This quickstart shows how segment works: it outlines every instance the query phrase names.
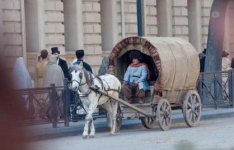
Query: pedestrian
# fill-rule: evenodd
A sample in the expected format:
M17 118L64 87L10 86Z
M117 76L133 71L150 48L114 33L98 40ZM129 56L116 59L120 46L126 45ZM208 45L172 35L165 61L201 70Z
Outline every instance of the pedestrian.
M37 65L36 68L36 87L44 87L43 82L44 84L44 78L45 70L47 66L48 62L48 51L45 49L43 49L40 53L40 61Z
M228 80L229 74L227 73L226 72L233 69L231 67L231 62L228 57L229 53L224 50L222 53L222 71L225 73L222 73L222 84L224 88L223 91L223 99L227 99L227 98L229 94ZM226 92L226 93L224 92L225 90Z
M51 48L52 54L53 55L54 55L58 57L57 62L56 62L61 68L63 72L65 78L69 80L71 80L71 76L69 72L67 63L65 59L61 57L60 56L60 50L59 52L58 47L53 47Z
M16 59L16 62L13 69L13 80L14 88L20 90L24 89L29 89L34 88L34 83L25 63L25 61L23 57L20 57ZM33 117L35 109L34 108L33 102L29 100L28 99L29 96L27 95L23 95L20 97L22 101L21 101L24 105L25 110L28 112L29 116L29 117Z
M50 87L52 83L53 85L54 83L55 87L59 87L64 86L64 75L62 70L60 66L58 64L57 66L58 56L54 54L49 57L49 62L46 69L45 73L44 86L46 87ZM59 99L58 102L60 114L58 115L62 116L63 114L63 102L62 104L63 95L62 91L60 91L56 93L57 100L58 99ZM50 109L51 104L50 102L52 101L46 101L46 106L45 110L49 112L48 116L47 117L49 118L51 114ZM47 97L47 95L44 96Z
M101 75L104 75L108 73L109 65L109 58L107 57L103 57L101 66L100 67L98 73L99 77Z
M234 69L234 56L231 61L231 68Z
M84 61L84 50L81 49L79 50L76 51L76 56L77 60L76 58L72 63L72 65L79 64L81 63L79 62L83 62L83 67L88 71L91 73L93 73L92 69L90 65Z
M200 54L199 52L200 66L200 72L204 72L205 64L206 54L206 50L208 49L204 49Z
M32 78L29 72L25 63L25 61L23 57L20 57L16 59L16 62L13 69L13 75L14 87L17 89L26 89L33 88L34 86Z
M229 53L224 50L222 53L222 71L227 71L231 70L231 62L229 58L228 57Z

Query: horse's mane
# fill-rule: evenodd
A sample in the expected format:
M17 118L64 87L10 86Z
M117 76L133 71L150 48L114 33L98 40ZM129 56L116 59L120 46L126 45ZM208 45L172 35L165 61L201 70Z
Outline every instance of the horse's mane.
M92 78L91 80L92 76L92 73L91 73L84 68L83 69L84 74L85 78L85 79L88 85L91 85L93 82Z

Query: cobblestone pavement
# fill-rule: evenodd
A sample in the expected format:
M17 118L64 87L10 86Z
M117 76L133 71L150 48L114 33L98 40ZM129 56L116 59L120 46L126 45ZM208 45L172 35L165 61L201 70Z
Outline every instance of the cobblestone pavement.
M93 139L82 139L81 134L82 134L81 130L77 130L76 132L62 136L52 138L42 139L39 141L35 141L30 144L30 149L39 150L76 150L132 150L187 150L234 150L234 117L230 117L228 118L224 118L205 120L202 121L199 127L193 128L188 128L184 122L179 122L173 123L172 127L169 131L163 132L158 128L150 130L145 129L139 124L128 125L124 125L122 129L114 136L109 136L108 128L106 126L98 128L97 129L96 137Z

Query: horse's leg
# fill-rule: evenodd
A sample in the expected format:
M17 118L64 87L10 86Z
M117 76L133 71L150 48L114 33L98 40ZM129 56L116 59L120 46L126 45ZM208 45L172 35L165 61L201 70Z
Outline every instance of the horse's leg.
M92 120L94 119L90 120L90 129L91 127L90 132L90 138L94 138L95 134L95 131L94 120Z
M89 122L90 124L89 128L90 126L90 136L93 137L95 136L95 129L93 121L93 119L92 115L95 110L97 107L97 102L93 102L95 103L91 103L89 106L88 111L86 116L86 120L87 120L91 121Z
M90 119L85 119L85 124L82 136L84 137L82 138L87 138L88 137L89 127ZM84 108L87 112L88 110L89 107L85 104L85 103L83 103ZM88 113L85 115L87 116L88 114ZM88 117L86 117L86 118L87 118Z
M112 128L112 123L113 125L112 118L113 114L112 116L112 109L111 102L109 99L104 105L103 103L103 107L107 112L107 120L108 126L111 130Z
M112 126L111 133L109 134L114 135L116 131L116 120L117 116L118 102L113 100L112 103ZM114 98L115 97L118 97L119 96L118 93L113 93Z
M84 128L82 136L84 137L82 138L87 138L88 137L89 125L90 120L88 120L86 119Z

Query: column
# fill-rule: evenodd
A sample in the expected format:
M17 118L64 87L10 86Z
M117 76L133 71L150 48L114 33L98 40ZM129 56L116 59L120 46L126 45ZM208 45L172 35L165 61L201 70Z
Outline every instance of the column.
M158 22L158 35L161 36L172 36L172 0L157 0L157 6Z
M82 49L84 48L83 33L83 20L82 9L83 11L82 4L82 0L68 0L64 1L64 16L65 34L65 45L66 51L74 51L78 49Z
M102 24L101 28L102 32L102 46L103 50L112 50L113 46L116 44L117 40L118 33L117 24L117 12L116 8L117 6L117 2L112 0L101 0L101 20Z
M27 48L26 43L26 30L25 26L26 24L25 20L26 22L25 17L25 0L20 0L21 14L21 28L22 32L21 30L22 34L22 55L26 62L27 62L27 56L26 52Z
M201 0L188 0L188 10L189 32L189 40L194 47L199 51L202 51L202 37L201 20Z
M44 19L45 13L44 4L44 0L26 0L25 3L25 10L26 28L26 43L27 51L30 52L38 52L42 49L45 48L44 37L45 32L44 31L44 24L45 20Z

